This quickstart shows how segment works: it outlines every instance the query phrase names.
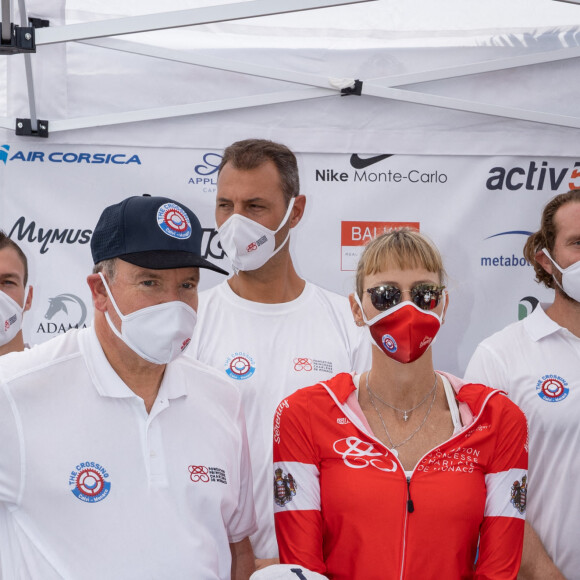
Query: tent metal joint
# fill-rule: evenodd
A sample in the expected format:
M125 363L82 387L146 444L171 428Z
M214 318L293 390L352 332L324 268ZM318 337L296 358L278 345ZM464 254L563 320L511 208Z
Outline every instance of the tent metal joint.
M49 122L46 120L36 120L36 130L33 130L31 119L17 118L16 123L15 134L19 136L49 138Z
M34 29L41 28L46 28L50 26L50 21L45 19L33 17L29 17L29 22Z
M341 96L347 96L352 95L361 96L362 92L363 82L357 79L352 86L341 89Z
M25 54L36 52L35 36L34 27L23 27L10 23L10 39L6 41L2 39L0 42L0 55Z

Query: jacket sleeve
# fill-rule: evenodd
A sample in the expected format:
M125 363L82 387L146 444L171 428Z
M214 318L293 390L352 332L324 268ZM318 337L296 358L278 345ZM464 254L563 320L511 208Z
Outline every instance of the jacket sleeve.
M522 552L527 489L528 441L527 423L524 415L519 408L503 395L496 395L497 399L496 403L501 403L502 410L498 413L496 447L485 477L487 491L484 518L480 532L479 556L476 567L476 580L501 580L516 579L520 564Z
M281 402L277 409L274 420L273 469L273 484L275 525L281 563L298 564L310 570L324 574L325 568L322 546L322 522L320 502L319 470L320 466L315 444L312 437L308 407L308 401L305 390L301 390Z

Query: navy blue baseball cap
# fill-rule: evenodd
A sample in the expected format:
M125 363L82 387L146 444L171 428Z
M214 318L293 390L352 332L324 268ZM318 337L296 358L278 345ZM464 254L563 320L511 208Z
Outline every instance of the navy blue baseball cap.
M101 215L91 238L91 246L92 256L95 264L107 259L118 258L135 265L151 269L165 269L187 267L197 267L209 269L227 275L226 271L203 258L201 254L202 229L199 220L189 208L168 198L143 195L130 197L117 204L107 207Z

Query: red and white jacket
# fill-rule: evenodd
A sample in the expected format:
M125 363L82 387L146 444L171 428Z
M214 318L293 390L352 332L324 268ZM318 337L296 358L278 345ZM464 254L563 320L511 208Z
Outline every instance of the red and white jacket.
M527 425L523 413L500 391L477 384L464 384L457 378L446 374L456 392L463 428L424 456L408 477L395 455L369 432L347 401L356 389L351 375L343 373L324 383L299 390L279 404L274 420L274 489L276 530L282 563L298 564L336 580L445 579L515 579L520 563L523 539L527 476ZM479 555L474 566L479 541Z

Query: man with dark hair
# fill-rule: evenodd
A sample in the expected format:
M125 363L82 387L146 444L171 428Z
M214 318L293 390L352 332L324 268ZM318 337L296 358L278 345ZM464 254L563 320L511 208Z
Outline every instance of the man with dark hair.
M526 493L527 506L526 527L521 568L518 579L557 580L579 578L580 554L577 543L580 533L580 497L576 485L580 477L580 460L578 456L580 441L580 252L580 190L574 190L554 197L544 208L540 230L528 237L523 254L534 267L537 281L555 290L554 303L538 305L530 316L507 327L483 341L477 348L467 368L465 379L504 389L526 414L529 426L529 478Z
M248 139L229 146L224 152L217 183L216 219L221 245L232 263L234 275L222 284L200 294L199 322L194 335L192 354L215 369L240 387L247 419L259 531L251 539L260 567L278 556L274 525L272 489L272 420L279 402L298 388L326 379L341 371L364 370L370 361L370 344L354 323L347 299L305 281L296 273L289 247L290 232L300 221L304 213L306 198L299 192L299 175L296 157L286 146L263 139Z
M11 352L22 351L25 347L21 328L23 313L29 310L32 304L33 292L32 286L28 286L28 266L27 259L20 247L0 229L0 356Z
M95 309L94 326L72 331L23 353L3 357L0 365L0 544L2 548L1 575L4 579L29 578L33 580L128 578L228 580L247 580L254 569L254 558L248 536L256 530L249 453L239 392L210 369L180 354L188 347L195 324L200 267L227 273L201 257L202 229L195 213L165 197L130 197L105 209L92 235L91 246L95 269L87 278Z

